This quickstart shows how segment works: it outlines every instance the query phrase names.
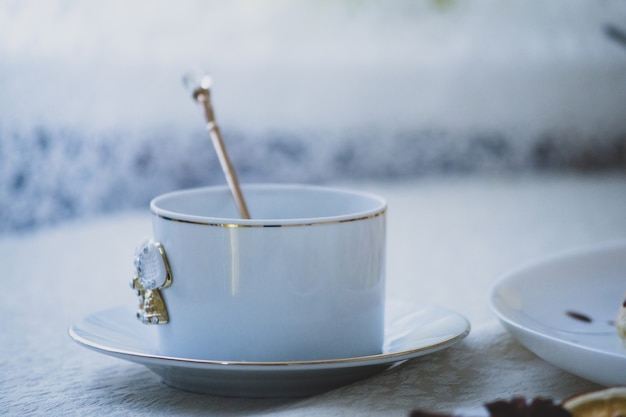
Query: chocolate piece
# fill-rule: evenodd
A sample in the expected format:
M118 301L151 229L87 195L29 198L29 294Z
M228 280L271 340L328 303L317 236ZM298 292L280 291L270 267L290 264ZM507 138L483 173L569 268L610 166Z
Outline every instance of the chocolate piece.
M523 397L516 397L510 400L499 400L484 404L484 408L480 409L481 413L454 412L453 414L441 414L417 410L413 411L409 417L471 417L481 415L488 415L491 417L572 417L571 413L560 405L555 403L550 399L536 398L529 402Z
M485 404L485 406L489 411L491 417L571 417L572 415L562 407L551 400L539 398L533 399L529 404L524 397L516 397L509 401L500 400Z

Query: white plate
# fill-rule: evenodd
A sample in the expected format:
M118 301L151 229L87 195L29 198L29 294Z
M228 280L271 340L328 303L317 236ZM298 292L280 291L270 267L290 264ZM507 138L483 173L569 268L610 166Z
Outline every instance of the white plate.
M176 388L196 392L228 396L257 397L287 397L312 395L333 389L368 377L406 360L435 352L453 345L465 338L470 332L469 322L460 314L441 308L420 305L392 303L388 308L385 342L381 354L363 357L316 361L290 362L228 362L179 358L161 356L156 353L154 328L142 324L135 319L133 310L121 307L105 310L90 315L69 327L69 334L79 344L98 352L144 365L160 376L165 383Z
M491 294L491 306L505 328L525 346L543 359L574 374L602 385L626 385L626 351L615 330L614 322L626 290L626 242L618 242L557 255L523 267L502 278L494 287ZM581 314L589 318L590 322L571 317L568 312Z

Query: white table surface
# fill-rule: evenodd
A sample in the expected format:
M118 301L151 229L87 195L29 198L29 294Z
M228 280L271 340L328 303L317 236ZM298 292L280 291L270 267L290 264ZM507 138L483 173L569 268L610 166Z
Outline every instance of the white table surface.
M1 278L0 309L0 415L251 415L406 415L415 408L443 411L478 405L499 398L544 396L559 400L575 393L600 387L548 364L529 352L505 332L488 308L489 289L499 276L527 261L565 250L626 239L626 174L561 175L542 174L529 176L420 179L402 183L342 184L380 194L389 200L387 290L389 298L441 305L463 313L473 325L469 337L453 348L411 361L366 380L318 396L295 399L232 399L182 392L164 385L155 374L142 366L96 353L76 345L67 335L67 325L90 313L116 305L134 305L137 301L128 287L135 245L150 234L150 214L145 210L77 221L32 232L0 237Z

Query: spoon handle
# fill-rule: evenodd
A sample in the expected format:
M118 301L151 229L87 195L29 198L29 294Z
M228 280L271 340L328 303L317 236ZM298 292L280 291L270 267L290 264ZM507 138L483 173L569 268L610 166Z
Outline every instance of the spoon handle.
M206 127L209 132L213 145L215 149L227 182L236 204L238 211L243 219L250 219L250 215L242 193L239 184L237 176L229 157L221 135L220 130L216 122L214 113L210 98L210 91L207 87L199 86L193 93L194 98L202 104L204 109L205 115L207 122Z
M242 193L239 184L235 170L231 162L222 139L219 128L215 122L207 122L206 127L210 134L211 139L215 148L223 171L239 212L243 219L250 219L250 215Z

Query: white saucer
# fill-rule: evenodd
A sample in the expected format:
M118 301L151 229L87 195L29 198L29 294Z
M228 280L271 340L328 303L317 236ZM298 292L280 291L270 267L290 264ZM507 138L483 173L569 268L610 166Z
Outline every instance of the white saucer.
M614 323L626 289L626 242L620 242L559 254L523 267L505 276L494 286L491 296L491 306L505 328L525 346L543 359L574 374L602 385L626 385L626 350L617 334ZM580 314L579 319L572 317L571 313ZM580 320L584 316L589 320Z
M142 324L136 320L132 309L120 307L97 312L70 326L69 331L70 337L83 346L101 353L144 365L160 376L166 384L187 391L227 396L252 397L288 397L312 395L333 389L368 377L406 360L438 351L456 344L468 335L470 330L469 322L460 314L438 307L388 302L385 339L381 354L362 357L315 361L287 362L228 362L167 357L156 354L154 328Z

